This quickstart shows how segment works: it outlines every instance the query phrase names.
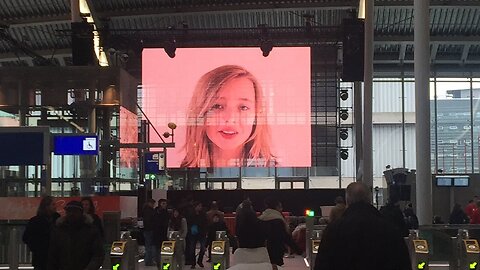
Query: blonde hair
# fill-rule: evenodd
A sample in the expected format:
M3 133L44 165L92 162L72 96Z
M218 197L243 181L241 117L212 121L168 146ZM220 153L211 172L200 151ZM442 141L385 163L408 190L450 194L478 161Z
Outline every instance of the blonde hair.
M187 113L187 122L186 141L183 148L186 152L186 156L182 162L180 167L213 167L214 164L213 159L211 142L206 133L205 122L205 117L211 108L216 99L218 93L226 83L233 79L242 78L249 79L253 84L255 92L255 104L256 112L254 124L251 134L244 144L243 156L238 165L245 166L265 167L274 161L270 146L270 130L267 122L266 111L267 106L259 83L253 75L241 66L233 65L225 65L214 69L203 75L197 83L190 102Z

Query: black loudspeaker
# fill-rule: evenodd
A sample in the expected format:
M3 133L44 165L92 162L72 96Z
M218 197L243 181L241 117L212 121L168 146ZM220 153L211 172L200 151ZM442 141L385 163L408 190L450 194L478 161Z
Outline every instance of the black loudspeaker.
M78 66L94 65L95 61L94 45L93 40L93 34L94 26L86 22L76 22L71 24L72 32L72 55L73 65Z
M348 82L363 81L364 79L364 20L352 18L350 19L344 19L342 25L343 23L343 64L342 81Z
M389 191L389 200L393 202L402 201L411 201L411 185L391 185L388 187Z

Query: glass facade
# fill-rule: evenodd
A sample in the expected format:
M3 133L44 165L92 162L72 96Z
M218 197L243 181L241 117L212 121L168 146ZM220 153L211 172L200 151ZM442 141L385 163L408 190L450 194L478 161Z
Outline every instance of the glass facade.
M245 188L329 188L344 187L356 177L355 137L353 87L352 83L340 83L336 73L316 68L312 76L312 166L308 168L233 168L201 169L192 188L233 189L240 187ZM430 91L431 123L431 167L433 173L451 173L456 174L480 172L480 119L480 78L467 77L457 78L436 77L431 79ZM373 104L373 142L374 180L378 186L385 186L382 182L382 174L386 167L415 169L415 98L414 79L410 77L400 78L378 78L374 79ZM55 182L53 189L55 195L65 195L84 178L81 158L77 156L52 156L52 177ZM61 119L77 122L82 126L86 125L73 114L65 110L30 110L26 118L26 125L34 126L50 124L52 133L75 133L75 127ZM39 193L40 181L42 170L39 166L28 166L23 169L15 165L3 169L4 178L17 178L25 173L25 179L29 181L25 190L22 183L12 184L11 190L12 194L21 194L27 192L31 195ZM110 163L110 179L109 190L114 191L136 189L138 181L134 179L124 179L118 166L120 157L117 152L114 162ZM120 126L119 113L114 111L111 119L110 130L113 139L118 139ZM19 118L3 111L1 117L3 125L19 123ZM339 110L346 110L350 116L343 121L338 114ZM343 161L340 157L341 148L348 150L348 158ZM102 184L98 182L90 184L92 191L99 191ZM173 184L175 188L186 188L181 179ZM347 130L348 138L340 139L340 130ZM340 99L342 91L349 96L344 100ZM141 96L141 88L139 88L139 99Z

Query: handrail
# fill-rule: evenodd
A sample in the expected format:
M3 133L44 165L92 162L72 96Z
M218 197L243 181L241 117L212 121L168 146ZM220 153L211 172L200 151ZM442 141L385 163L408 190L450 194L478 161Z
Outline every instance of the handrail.
M8 247L8 255L9 269L14 270L18 270L19 262L19 242L17 230L16 228L12 228L10 232L9 242Z

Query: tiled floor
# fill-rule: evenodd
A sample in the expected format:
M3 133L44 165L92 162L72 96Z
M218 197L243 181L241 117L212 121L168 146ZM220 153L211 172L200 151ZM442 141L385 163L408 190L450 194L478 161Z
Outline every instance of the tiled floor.
M303 259L303 257L299 256L294 257L296 258L286 258L284 259L285 263L283 270L308 270L308 269ZM448 264L448 262L431 262L430 269L435 270L447 270L449 269ZM145 267L143 262L139 264L139 270L157 270L157 268L155 267ZM202 269L207 270L212 269L210 264L209 263L205 263L205 267L204 268L196 267L197 270ZM185 265L184 270L190 270L190 266L186 266Z
M308 269L303 259L303 257L299 256L294 257L296 258L285 258L284 260L285 264L283 268L285 270L306 270ZM155 270L158 268L149 266L149 267L144 266L143 262L139 264L139 270ZM210 264L205 262L204 263L205 268L200 268L197 264L196 268L197 270L202 269L203 269L207 270L212 269ZM184 270L190 270L190 266L186 266L185 265ZM234 262L232 262L233 266Z

